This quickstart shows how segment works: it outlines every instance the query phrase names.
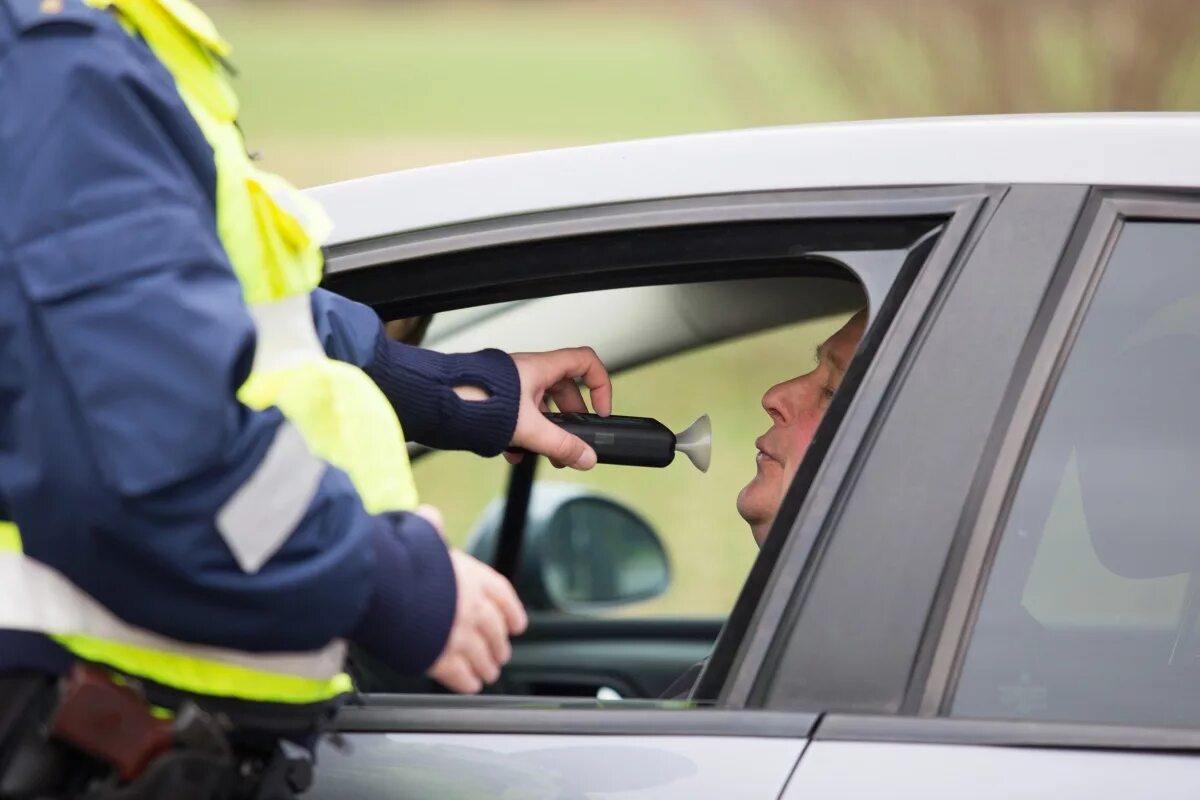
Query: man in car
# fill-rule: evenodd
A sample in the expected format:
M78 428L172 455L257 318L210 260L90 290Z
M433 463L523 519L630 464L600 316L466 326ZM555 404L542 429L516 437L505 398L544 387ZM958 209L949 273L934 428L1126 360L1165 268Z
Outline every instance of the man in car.
M737 496L737 510L750 526L756 543L762 545L780 505L822 417L856 350L867 325L867 311L863 309L854 314L845 325L817 348L817 366L808 372L770 387L762 397L762 406L772 421L770 429L756 440L756 474Z
M748 523L757 544L762 545L801 461L832 398L838 387L866 329L868 318L866 308L854 314L841 328L816 349L817 365L808 372L770 387L762 397L762 406L772 421L770 429L756 440L756 474L737 496L737 508L740 516ZM707 662L707 658L691 667L668 687L661 697L686 700L690 696Z

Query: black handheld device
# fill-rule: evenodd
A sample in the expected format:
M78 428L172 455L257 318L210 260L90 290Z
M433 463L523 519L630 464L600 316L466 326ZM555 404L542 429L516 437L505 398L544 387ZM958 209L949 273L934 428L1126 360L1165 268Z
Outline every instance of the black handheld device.
M547 419L590 445L596 453L598 463L651 467L665 467L673 462L676 451L683 452L700 471L707 472L711 451L711 428L708 416L704 415L683 432L676 434L659 421L651 418L613 415L606 417L593 414L571 413L546 413Z

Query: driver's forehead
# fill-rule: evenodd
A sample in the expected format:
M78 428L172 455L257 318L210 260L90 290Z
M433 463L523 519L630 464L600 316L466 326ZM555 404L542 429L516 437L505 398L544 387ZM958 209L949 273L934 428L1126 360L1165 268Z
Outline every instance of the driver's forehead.
M865 329L866 321L865 315L860 312L851 317L842 327L818 347L818 357L832 358L840 368L844 369L848 364L856 349Z

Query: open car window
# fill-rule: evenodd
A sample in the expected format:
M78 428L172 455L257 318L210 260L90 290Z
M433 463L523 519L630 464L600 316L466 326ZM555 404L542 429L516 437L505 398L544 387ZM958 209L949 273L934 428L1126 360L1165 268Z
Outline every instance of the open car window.
M746 525L734 506L738 492L755 473L755 441L771 424L760 403L764 391L774 384L813 369L817 346L839 328L849 314L843 311L773 326L765 330L706 344L732 325L728 320L697 318L686 339L700 343L614 375L614 413L655 418L678 433L706 413L713 427L712 459L708 473L700 473L682 455L664 469L601 465L588 472L555 469L543 460L537 468L535 493L550 493L558 486L570 486L612 500L642 518L662 540L670 567L670 580L661 593L637 602L580 604L577 611L601 616L726 616L758 551ZM502 459L485 460L465 453L429 453L418 458L414 467L422 500L443 509L451 542L467 548L495 519L505 503L509 469ZM631 346L667 348L667 342L653 343L647 330ZM643 302L637 294L662 294L654 287L626 292L631 303ZM758 294L733 292L726 295L753 304ZM665 327L658 333L664 340L679 336ZM616 314L611 297L600 307ZM808 281L818 291L827 281ZM806 279L790 279L800 290ZM565 331L562 346L573 343Z
M715 444L710 474L700 474L681 458L663 470L601 465L588 474L558 471L539 458L534 479L500 460L410 448L422 501L441 507L450 541L471 550L501 521L497 546L475 551L512 577L531 614L531 629L513 643L513 658L491 693L543 696L657 698L684 672L703 662L706 690L696 701L714 702L731 662L708 656L736 650L780 557L804 559L781 546L844 414L867 413L879 400L877 389L855 407L836 396L854 396L870 364L906 294L953 219L949 242L959 242L984 196L970 190L912 189L896 194L868 192L860 204L822 195L798 202L790 196L657 202L619 209L622 228L644 212L651 227L618 229L610 209L547 216L548 224L579 233L547 237L548 228L533 225L539 237L521 242L522 223L500 221L463 230L385 240L332 254L329 287L372 304L386 321L429 317L422 345L449 353L492 347L520 353L587 344L595 348L614 375L616 413L655 418L677 433L703 413L712 419ZM872 317L862 352L846 372L847 389L824 399L826 422L818 416L772 497L788 521L756 525L761 550L735 508L739 492L757 472L755 439L772 427L762 402L765 389L813 370L817 346L861 308ZM363 692L431 693L437 686L368 669L358 675ZM531 486L529 501L508 502L521 485ZM370 667L368 654L356 653L355 667ZM941 271L956 243L938 257ZM613 524L599 524L597 509Z

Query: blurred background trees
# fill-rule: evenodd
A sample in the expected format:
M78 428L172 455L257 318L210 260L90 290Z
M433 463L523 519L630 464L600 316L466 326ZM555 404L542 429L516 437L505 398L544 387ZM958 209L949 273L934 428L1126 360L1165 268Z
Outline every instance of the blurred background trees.
M1195 109L1200 106L1200 0L597 0L289 2L285 0L211 0L205 3L234 45L246 131L270 161L305 185L392 169L491 154L598 141L726 128L833 120L926 115L1066 111Z
M797 46L817 51L840 87L861 111L871 116L906 116L914 113L963 114L1068 111L1135 110L1172 110L1196 107L1200 86L1193 78L1200 63L1200 3L1187 0L760 0L756 6L797 38Z

